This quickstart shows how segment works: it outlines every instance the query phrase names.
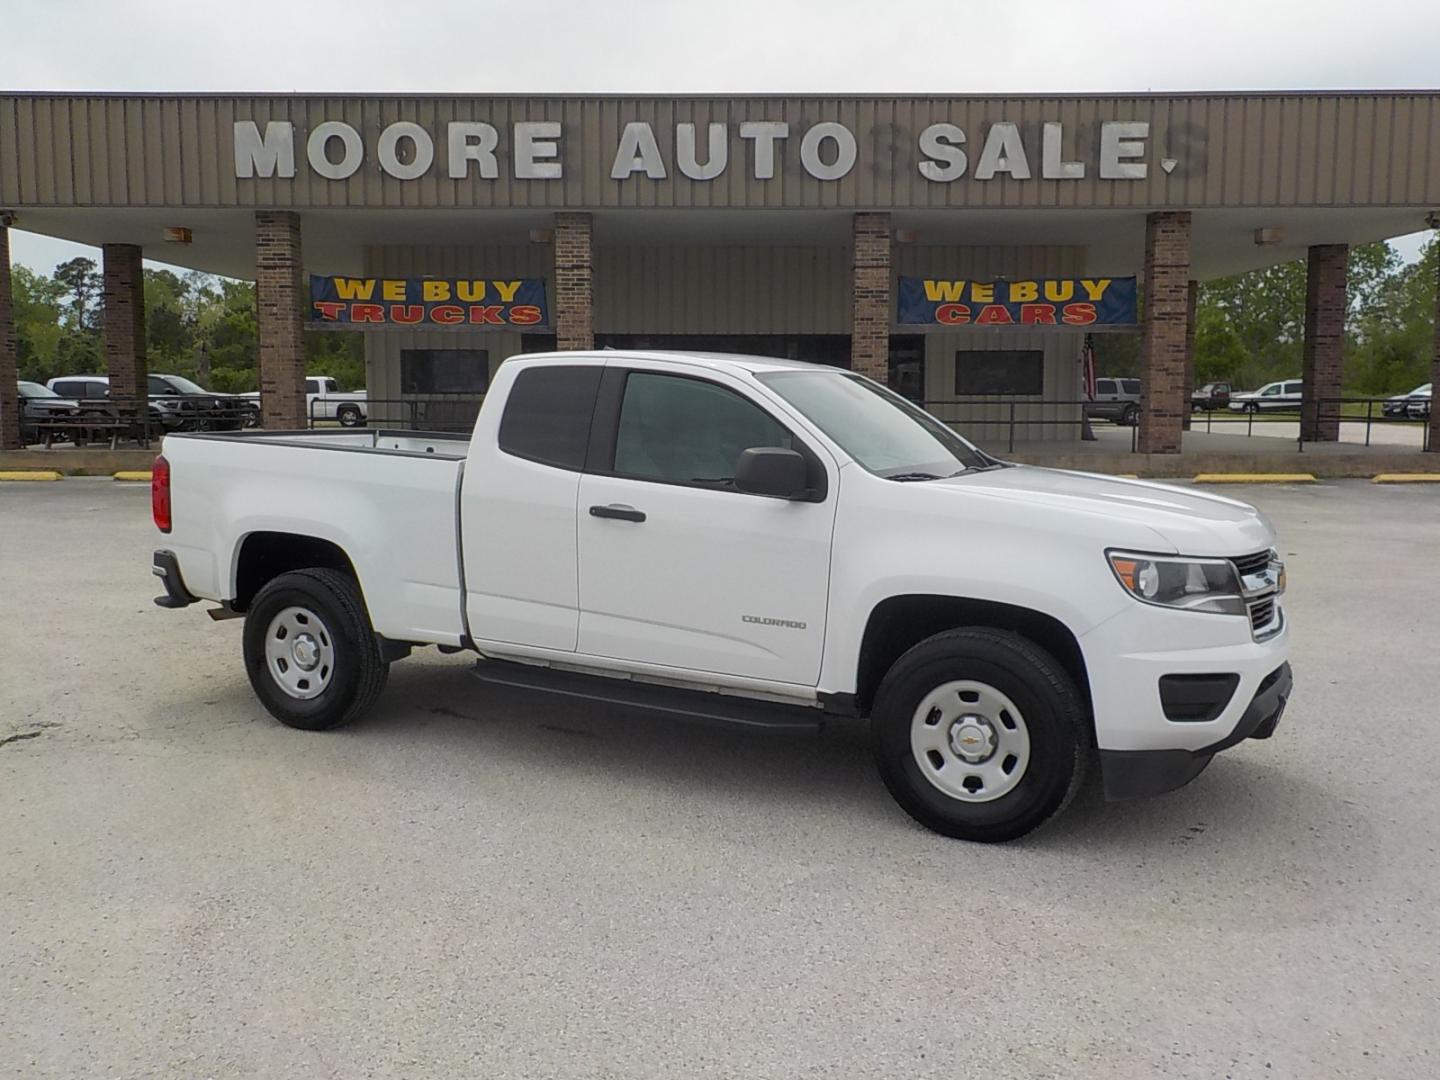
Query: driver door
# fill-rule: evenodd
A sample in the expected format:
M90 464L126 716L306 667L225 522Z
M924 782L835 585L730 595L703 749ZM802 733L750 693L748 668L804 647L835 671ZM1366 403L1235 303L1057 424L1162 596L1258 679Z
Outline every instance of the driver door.
M838 476L832 462L815 466L829 471L824 502L792 501L738 492L731 483L740 452L756 446L787 446L826 460L727 377L709 372L692 376L657 370L609 369L600 407L613 413L598 419L596 430L609 429L599 461L580 478L578 514L580 616L578 654L808 686L818 682L824 633Z

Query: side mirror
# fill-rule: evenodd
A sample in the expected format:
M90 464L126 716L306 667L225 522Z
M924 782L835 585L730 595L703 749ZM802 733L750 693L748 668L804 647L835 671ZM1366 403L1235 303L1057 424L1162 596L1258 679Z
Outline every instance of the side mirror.
M736 466L733 480L735 489L742 492L791 500L804 499L810 495L807 479L807 465L803 456L795 450L771 447L754 447L742 451Z

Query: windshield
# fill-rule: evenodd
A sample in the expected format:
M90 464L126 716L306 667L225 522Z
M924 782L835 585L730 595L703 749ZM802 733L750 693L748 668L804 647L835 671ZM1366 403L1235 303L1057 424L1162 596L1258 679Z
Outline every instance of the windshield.
M170 375L160 377L174 392L182 394L206 394L209 393L197 384L183 377Z
M18 382L19 396L30 398L57 398L61 395L38 383L23 380Z
M968 468L983 467L991 463L982 453L928 413L871 382L848 373L819 371L785 371L757 375L758 379L792 405L867 470L889 478L926 479L946 477Z

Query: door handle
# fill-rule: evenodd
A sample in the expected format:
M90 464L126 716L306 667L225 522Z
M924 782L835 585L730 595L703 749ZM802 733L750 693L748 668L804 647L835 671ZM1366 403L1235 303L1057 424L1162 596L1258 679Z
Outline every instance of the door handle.
M608 506L596 505L589 507L589 512L591 516L629 521L638 523L646 521L646 514L629 506L618 504L606 505Z

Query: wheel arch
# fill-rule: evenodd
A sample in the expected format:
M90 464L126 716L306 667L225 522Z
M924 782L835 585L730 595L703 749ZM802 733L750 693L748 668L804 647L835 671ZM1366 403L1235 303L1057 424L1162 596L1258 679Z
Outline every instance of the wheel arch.
M858 712L867 715L881 681L897 659L916 644L946 630L975 627L1009 630L1025 637L1052 654L1074 680L1083 697L1087 714L1092 713L1088 672L1078 638L1064 622L1049 613L1017 605L951 595L914 593L891 596L877 603L868 616L860 644L855 695Z
M359 583L359 576L349 555L334 541L310 535L261 530L245 534L237 547L233 570L234 593L231 603L234 610L245 611L262 587L279 575L296 570L318 567L327 568L349 575Z

